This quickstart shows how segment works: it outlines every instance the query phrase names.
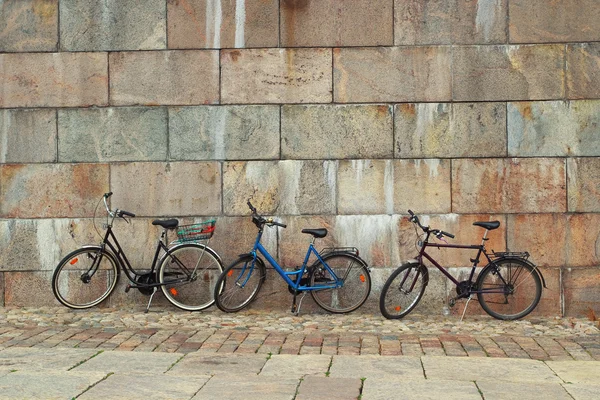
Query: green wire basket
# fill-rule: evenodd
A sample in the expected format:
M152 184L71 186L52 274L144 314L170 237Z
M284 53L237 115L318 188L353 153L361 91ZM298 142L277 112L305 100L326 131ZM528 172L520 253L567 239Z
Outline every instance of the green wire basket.
M207 221L199 223L188 225L179 226L177 230L178 242L191 242L204 240L208 240L213 236L216 224L216 219L212 219Z

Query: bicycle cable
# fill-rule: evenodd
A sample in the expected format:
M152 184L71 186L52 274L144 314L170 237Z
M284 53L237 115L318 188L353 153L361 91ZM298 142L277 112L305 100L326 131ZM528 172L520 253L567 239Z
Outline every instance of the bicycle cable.
M97 210L100 204L100 203L103 199L101 198L98 202L95 208L93 218L93 226L98 236L102 239L103 239L103 237L100 233L96 225L96 220Z

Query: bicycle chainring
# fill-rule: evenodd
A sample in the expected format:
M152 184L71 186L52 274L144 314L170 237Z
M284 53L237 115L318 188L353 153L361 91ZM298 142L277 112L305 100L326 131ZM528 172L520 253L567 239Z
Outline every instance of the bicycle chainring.
M150 285L156 283L156 278L155 273L147 273L138 276L135 281L139 286ZM154 287L138 287L138 290L143 294L149 296L150 294L151 296L154 291Z
M469 281L462 281L457 285L456 290L457 294L457 298L464 298L468 297L470 292L473 291L474 287L474 283Z

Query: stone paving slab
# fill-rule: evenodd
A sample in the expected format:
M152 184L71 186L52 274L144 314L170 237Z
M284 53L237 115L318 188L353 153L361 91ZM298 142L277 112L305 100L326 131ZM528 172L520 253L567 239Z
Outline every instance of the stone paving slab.
M88 350L59 348L51 349L25 348L13 347L0 352L0 367L5 367L14 370L36 371L41 370L66 371L89 359L100 351L93 349Z
M574 363L567 361L547 361L546 364L563 380L568 383L593 383L600 384L600 363L595 361L583 361L578 363Z
M325 376L329 372L329 368L333 357L325 355L274 355L266 363L260 373L260 375L271 376L281 376L302 378L307 375Z
M597 398L600 398L600 385L588 384L564 384L563 386L566 391L576 400L585 400Z
M562 381L547 365L540 361L533 360L489 358L472 358L425 356L421 358L426 378L430 380L481 381L479 380L496 381L520 382L539 383L562 383Z
M425 379L422 366L421 361L418 357L412 357L396 356L384 357L376 355L367 355L358 357L342 355L343 356L334 356L330 370L330 376L338 378L363 378L369 376L389 376L395 379L410 380L418 380Z
M294 399L299 383L298 379L283 378L279 377L242 375L236 373L235 376L227 374L213 377L192 400L211 400L218 399L241 400L290 400Z
M101 399L105 400L112 399L138 399L142 400L157 399L183 399L187 400L193 397L205 384L210 378L210 376L183 376L151 375L139 376L123 375L118 373L110 376L87 391L77 399Z
M359 378L340 378L309 376L304 377L298 388L298 393L294 400L336 400L357 399L360 395L363 383Z
M0 399L69 399L74 398L106 377L104 373L98 372L88 372L84 373L68 372L57 372L45 371L41 372L17 371L4 376L0 377Z
M102 371L106 373L113 373L160 374L165 372L181 358L184 354L174 353L160 353L138 352L105 351L78 366L75 371Z
M542 399L565 400L572 400L572 398L560 384L548 383L544 384L536 383L517 383L498 381L477 381L476 384L485 399L504 400L535 400Z
M240 374L258 374L262 369L267 361L267 355L251 354L244 355L226 354L208 354L200 352L189 354L169 370L166 374L179 375L188 375L209 374L211 375L225 373L236 372L236 376Z
M474 382L448 381L430 381L393 378L389 377L387 379L376 377L378 378L368 378L364 381L364 385L362 391L362 399L375 400L404 399L409 400L413 399L450 400L481 400L481 396Z

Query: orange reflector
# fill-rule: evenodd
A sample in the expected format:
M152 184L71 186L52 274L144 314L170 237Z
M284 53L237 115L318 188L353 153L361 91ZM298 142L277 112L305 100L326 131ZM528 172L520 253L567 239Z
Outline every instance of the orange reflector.
M76 264L78 262L78 258L75 258L71 260L70 263L72 265Z
M360 275L360 278L361 282L365 282L365 276L364 275Z
M396 311L400 311L401 309L401 307L400 306L396 306L395 309Z
M177 296L178 295L178 291L174 288L170 288L172 289L169 289L170 293L174 296Z
M228 277L231 277L233 274L233 270L230 270L227 274Z

